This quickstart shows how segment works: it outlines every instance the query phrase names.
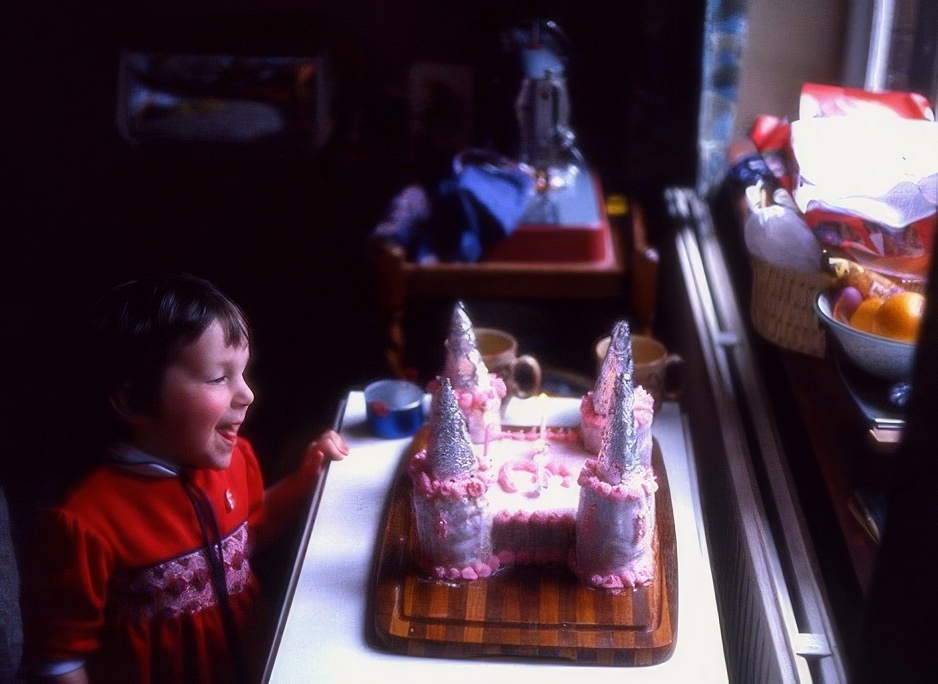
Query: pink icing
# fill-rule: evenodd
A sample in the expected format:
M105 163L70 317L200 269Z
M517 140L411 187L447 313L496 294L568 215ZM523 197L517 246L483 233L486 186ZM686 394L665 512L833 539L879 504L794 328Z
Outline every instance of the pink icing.
M534 461L522 460L515 460L503 464L499 470L497 481L499 485L505 492L512 493L517 492L521 486L518 481L523 479L525 484L524 491L526 493L537 488L539 484L539 477L538 466ZM518 473L522 474L521 479L517 475ZM527 474L526 478L523 474Z
M651 585L654 579L655 571L655 562L650 553L646 556L633 563L631 567L625 568L619 572L606 575L593 575L587 581L593 586L609 589L628 588Z
M634 387L634 398L633 411L636 429L651 426L654 418L654 399L639 384ZM603 426L607 416L596 412L592 401L593 391L589 391L581 400L580 411L582 424L589 427L599 428Z
M487 389L454 387L454 393L458 404L462 410L478 410L483 412L500 407L501 399L507 395L507 388L504 380L494 374L489 374L490 385ZM439 380L435 379L427 384L427 391L433 393L438 386Z
M561 478L560 485L565 488L569 488L573 485L572 478L573 474L566 463L559 461L550 461L544 466L546 471L557 477Z
M426 467L426 451L424 450L414 455L407 465L415 490L428 497L438 496L459 499L466 498L475 499L484 495L488 488L488 481L474 474L466 474L443 479L434 479Z
M578 438L578 434L576 430L569 428L558 428L546 427L542 433L540 427L532 427L526 430L513 430L500 433L498 439L505 439L525 441L532 441L543 438L551 442L573 444L577 442Z
M575 523L575 513L572 511L532 511L517 510L512 513L508 511L501 511L494 516L493 520L501 525L505 525L512 524L527 527L530 523L555 526L568 525Z
M658 489L656 478L652 470L643 468L636 474L625 478L621 483L613 485L603 480L598 471L598 461L594 459L588 459L583 467L578 478L578 483L582 488L589 489L607 498L611 498L616 500L639 499L655 493Z
M494 555L485 560L476 560L464 566L454 566L450 567L442 566L436 566L433 570L433 576L442 580L472 580L489 577L496 572L503 564L502 560L497 556Z

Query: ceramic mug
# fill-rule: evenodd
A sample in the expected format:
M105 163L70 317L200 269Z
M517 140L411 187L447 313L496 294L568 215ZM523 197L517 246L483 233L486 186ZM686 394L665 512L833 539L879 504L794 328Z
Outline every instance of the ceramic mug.
M684 359L679 355L670 353L662 342L650 336L632 333L631 338L635 384L640 385L652 396L656 412L662 401L678 399L682 393ZM597 341L594 348L596 360L597 376L601 369L612 337L607 336Z
M494 328L475 328L477 347L484 363L490 372L496 374L505 381L509 397L525 398L539 394L543 374L538 360L529 354L518 355L518 340L506 331Z

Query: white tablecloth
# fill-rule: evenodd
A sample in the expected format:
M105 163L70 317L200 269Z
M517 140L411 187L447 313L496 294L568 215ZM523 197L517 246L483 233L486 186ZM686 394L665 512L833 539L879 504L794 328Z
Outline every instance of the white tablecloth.
M671 657L663 663L647 667L604 667L546 660L466 659L423 658L390 653L367 639L374 618L368 608L376 543L385 525L384 514L390 487L409 439L383 440L371 437L366 429L363 393L351 392L347 399L340 429L353 450L348 459L330 465L319 505L314 516L294 591L288 602L268 671L270 682L439 682L443 684L509 682L527 676L532 684L567 683L574 677L588 677L591 684L606 682L724 682L728 680L706 540L702 524L694 459L679 404L665 402L656 417L653 432L663 455L671 492L677 541L678 579L677 644ZM536 425L546 410L548 425L574 425L578 419L578 400L540 398L509 403L505 422Z

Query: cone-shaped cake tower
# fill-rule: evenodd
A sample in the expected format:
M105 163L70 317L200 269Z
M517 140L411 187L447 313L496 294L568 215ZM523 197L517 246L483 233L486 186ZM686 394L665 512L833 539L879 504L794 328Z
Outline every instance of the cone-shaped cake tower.
M445 342L446 354L444 377L449 378L456 396L457 403L465 418L472 443L479 444L497 436L501 429L500 414L502 399L507 391L502 379L491 376L478 350L474 328L463 303L458 302L451 317L449 334Z
M631 352L629 343L622 370L615 375L609 419L603 431L598 458L587 460L578 479L581 489L576 524L575 570L582 581L597 587L615 588L647 585L653 581L656 562L655 535L655 495L657 485L651 465L651 419L637 423L635 416L635 401L636 389L633 382Z
M584 448L593 455L599 453L604 433L612 413L617 378L623 374L627 375L631 384L633 376L633 363L630 328L626 321L618 321L613 328L609 345L593 389L584 396L580 406L581 418L581 432ZM633 407L644 415L644 409L653 410L653 400L641 386L635 386L632 393Z
M630 473L640 466L634 420L634 387L630 373L621 373L616 376L610 419L604 434L598 457L599 472L603 479L611 484L618 484Z
M631 344L630 325L625 321L619 321L614 325L607 350L591 397L594 410L600 415L609 415L613 405L616 382L622 373L627 373L631 377L633 373L633 362Z
M418 564L431 576L441 579L476 579L491 574L494 561L491 550L491 519L488 513L487 480L479 475L477 461L452 383L448 377L443 377L433 396L429 418L427 448L413 457L407 466L413 485L413 508L415 516Z
M434 477L442 479L471 475L477 469L477 460L474 454L464 419L458 406L451 382L448 378L443 378L432 400L428 425L427 466Z

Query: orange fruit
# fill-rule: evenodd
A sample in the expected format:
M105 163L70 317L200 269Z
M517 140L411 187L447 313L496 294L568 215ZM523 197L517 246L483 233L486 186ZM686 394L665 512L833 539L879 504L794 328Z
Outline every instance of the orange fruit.
M878 297L870 297L863 300L851 316L849 322L852 327L865 332L872 332L874 317L885 301Z
M902 292L888 296L873 317L872 333L904 341L913 342L917 339L925 305L925 297L921 293L913 292Z

